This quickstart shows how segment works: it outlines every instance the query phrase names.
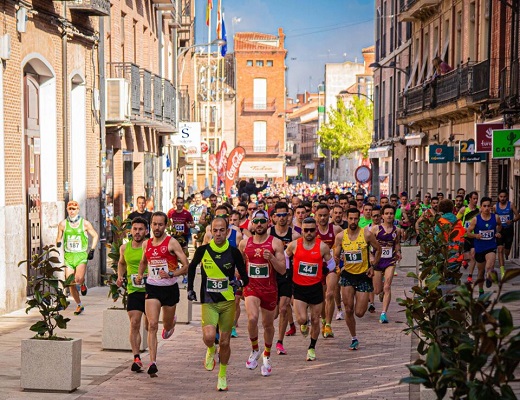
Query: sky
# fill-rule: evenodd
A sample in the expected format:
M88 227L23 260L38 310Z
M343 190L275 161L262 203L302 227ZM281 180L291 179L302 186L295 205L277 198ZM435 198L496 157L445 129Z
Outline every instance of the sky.
M362 62L361 49L374 44L374 0L222 0L222 5L228 40L228 52L233 50L232 37L235 32L257 32L278 35L278 27L282 27L286 35L285 47L288 51L286 62L288 68L287 85L290 98L305 91L316 92L318 86L324 79L324 64L356 60ZM196 0L196 34L195 43L207 43L216 39L215 27L217 0L213 0L211 37L208 41L208 28L205 22L205 17L207 0Z

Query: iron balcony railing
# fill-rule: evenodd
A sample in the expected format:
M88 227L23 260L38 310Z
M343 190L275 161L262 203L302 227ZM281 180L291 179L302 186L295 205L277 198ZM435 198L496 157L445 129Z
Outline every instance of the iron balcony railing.
M500 103L503 108L508 108L520 106L520 63L518 59L512 62L510 66L503 68L500 72L499 93L500 91Z
M163 83L163 117L165 122L170 124L175 122L175 93L173 84L168 80L165 79Z
M88 15L105 16L110 16L110 0L76 0L68 5L70 10L74 10Z
M124 78L129 83L130 89L130 103L132 116L140 116L141 90L140 68L136 64L125 62L113 62L108 64L110 78Z
M254 154L263 155L280 155L280 141L239 141L238 146L243 147L247 155L256 155Z
M272 113L276 111L276 98L247 98L242 101L242 112L247 113Z
M150 119L152 116L152 88L151 79L152 75L150 71L143 69L141 72L142 81L143 95L143 116Z
M163 78L154 74L152 75L153 95L153 116L154 120L159 121L163 121L163 84L162 82Z

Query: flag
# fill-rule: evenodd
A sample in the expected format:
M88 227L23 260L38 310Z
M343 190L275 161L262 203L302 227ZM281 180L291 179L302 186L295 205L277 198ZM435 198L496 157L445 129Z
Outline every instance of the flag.
M222 39L226 42L225 44L221 46L221 56L224 58L227 52L227 40L225 24L224 20L224 16L222 16Z
M221 0L218 0L217 13L217 24L216 29L217 39L222 39L221 22L222 22L221 5Z
M213 7L213 3L212 0L208 0L206 11L206 24L209 28L211 16L211 11Z
M227 162L227 167L225 173L225 191L226 195L230 196L230 191L231 187L234 183L239 174L240 166L245 157L245 151L243 147L235 147L229 155Z

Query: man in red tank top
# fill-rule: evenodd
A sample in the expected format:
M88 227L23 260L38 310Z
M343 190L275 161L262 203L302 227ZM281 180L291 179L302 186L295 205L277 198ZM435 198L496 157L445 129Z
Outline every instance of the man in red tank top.
M176 305L179 301L179 290L176 277L187 273L189 264L187 258L177 240L166 234L166 229L168 218L164 212L153 212L151 222L152 238L143 243L143 257L140 263L136 283L141 284L144 272L148 267L148 274L146 282L145 312L149 322L148 339L151 363L147 373L152 377L156 377L158 370L156 365L157 349L157 336L159 316L162 307L163 315L163 324L162 339L168 339L173 334L175 325L175 313ZM178 268L178 261L182 263L182 268Z
M290 243L285 252L288 264L290 256L294 256L293 261L293 284L294 304L297 320L300 325L300 331L305 337L308 335L307 316L307 307L310 307L311 317L311 342L307 354L307 361L313 361L316 359L315 348L320 330L320 314L322 310L323 302L324 298L322 285L323 265L324 260L328 271L332 271L337 267L331 255L329 247L322 241L317 238L317 225L315 219L310 217L303 220L302 227L302 237Z
M268 230L268 223L269 219L266 211L257 209L252 215L252 225L253 236L242 240L239 245L239 249L245 257L249 280L249 284L244 288L243 292L248 320L248 331L252 346L252 351L246 364L248 369L255 369L258 365L257 361L260 356L258 342L258 321L261 307L262 309L262 321L264 332L265 349L263 355L263 364L261 368L262 375L269 376L271 372L270 352L274 336L274 317L278 299L276 273L285 274L286 270L284 255L283 244L281 240L269 235Z

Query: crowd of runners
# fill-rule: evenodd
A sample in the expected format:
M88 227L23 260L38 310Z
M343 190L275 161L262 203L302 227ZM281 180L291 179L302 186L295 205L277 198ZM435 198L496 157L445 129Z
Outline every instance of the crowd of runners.
M366 312L375 313L380 306L379 322L386 325L392 317L387 314L392 296L391 287L401 256L401 244L418 240L422 222L441 212L440 224L448 224L457 235L449 235L458 253L450 262L468 270L468 282L472 284L475 271L480 293L500 279L495 267L497 253L502 274L513 243L514 225L520 216L506 191L500 191L497 201L460 189L452 201L439 192L433 197L429 192L410 200L406 192L378 198L350 185L313 186L288 184L281 186L242 186L242 192L228 199L212 193L206 198L199 192L187 199L179 197L172 201L174 207L166 213L158 211L151 213L145 210L143 201L131 215L131 239L121 247L117 283L122 286L126 277L129 295L127 310L131 323L130 340L134 356L131 371L144 371L139 351L141 339L139 329L144 314L147 321L150 363L146 372L153 377L157 376L157 340L159 313L163 311L162 339L169 339L175 331L175 308L179 300L179 283L186 280L188 300L201 302L203 342L207 348L204 369L213 370L219 361L217 390L228 390L226 375L232 338L238 337L237 327L241 316L252 347L249 356L244 355L245 367L254 371L260 364L261 375L268 376L272 374L271 354L287 355L284 338L299 333L310 342L306 354L301 355L308 361L317 360L317 338L333 339L332 320L344 320L351 337L348 349L357 351L363 338L357 336L356 325ZM59 226L58 245L64 240L66 252L74 252L75 246L84 253L78 257L69 257L64 260L86 261L87 254L83 235L72 244L69 231L74 228L84 229L83 234L95 234L89 223L78 217L79 206L75 203L68 208L70 217ZM73 292L80 314L84 308L78 294ZM67 271L72 274L78 266L68 262ZM240 315L240 301L245 303L246 316ZM263 344L259 334L259 323L263 326ZM195 279L200 272L200 287L195 287ZM195 247L190 262L188 246ZM373 296L378 296L382 304L377 306Z

